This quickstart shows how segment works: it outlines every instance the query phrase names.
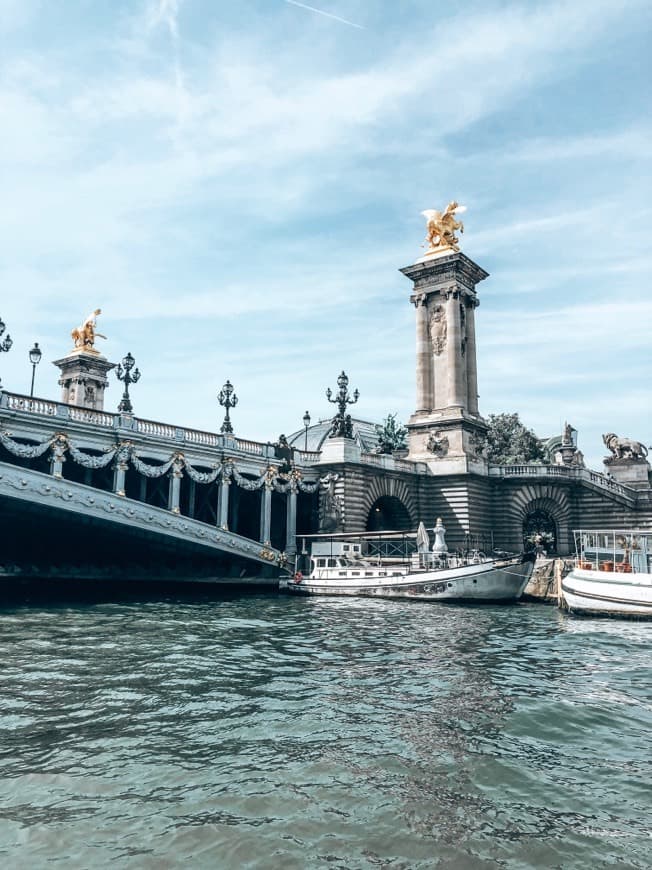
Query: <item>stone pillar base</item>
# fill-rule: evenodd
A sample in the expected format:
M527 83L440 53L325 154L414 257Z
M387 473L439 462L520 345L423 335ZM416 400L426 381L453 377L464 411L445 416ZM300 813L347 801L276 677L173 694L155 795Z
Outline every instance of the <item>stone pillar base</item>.
M61 370L61 376L58 382L62 389L62 403L99 411L104 410L104 392L108 385L107 373L116 365L110 362L98 352L87 350L75 350L62 359L54 361L54 365Z
M487 426L481 418L468 416L459 408L449 408L441 412L434 413L428 416L414 415L407 424L408 432L408 459L427 463L432 474L443 475L473 473L483 475L488 475L488 465L483 453Z
M321 447L320 463L360 462L361 451L359 446L354 439L339 437L334 438L326 438Z
M604 461L605 471L608 474L618 483L637 489L650 489L650 474L651 466L645 459L609 459Z

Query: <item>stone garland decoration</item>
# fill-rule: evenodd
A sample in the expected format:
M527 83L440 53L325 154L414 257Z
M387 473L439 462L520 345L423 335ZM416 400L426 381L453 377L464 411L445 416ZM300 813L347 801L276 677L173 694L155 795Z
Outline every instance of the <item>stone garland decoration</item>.
M27 459L39 457L45 453L50 448L57 436L53 436L49 439L39 444L31 445L22 444L12 439L7 432L0 432L0 443L10 452L18 457Z
M298 479L297 482L298 489L303 492L309 494L314 494L318 489L322 482L319 480L312 484L307 483L301 479Z
M89 455L81 451L73 445L70 441L66 439L69 453L72 459L79 464L84 467L92 469L99 469L108 466L114 458L117 452L118 448L113 448L106 451L104 455L96 456Z
M150 478L156 478L161 477L169 471L177 458L175 453L167 462L160 466L155 466L145 463L137 457L133 451L130 458L132 464L137 471L144 476Z
M175 453L167 462L160 466L154 466L139 459L132 448L127 448L123 445L108 449L103 455L93 456L85 453L71 443L67 436L57 433L47 440L36 445L26 445L16 441L6 432L0 431L0 443L10 452L18 457L27 459L40 457L52 446L57 439L62 439L67 450L74 461L86 468L99 469L108 466L113 459L125 461L130 460L136 471L151 479L165 475L179 457ZM221 475L224 482L231 476L239 487L251 491L258 491L270 480L268 468L255 480L250 480L241 475L236 469L231 460L226 461L210 472L199 472L184 460L183 464L190 479L199 484L211 484ZM281 483L278 475L272 479L273 488L280 493L286 493L295 485L302 492L313 495L320 487L320 480L312 484L307 483L297 474L291 479Z
M267 470L256 480L249 480L241 475L236 469L235 466L232 466L232 475L237 485L246 490L251 491L255 491L262 488L265 484L266 480Z
M189 478L196 483L201 484L209 484L214 482L219 477L222 472L222 467L218 466L211 472L200 472L196 470L185 460L184 465Z

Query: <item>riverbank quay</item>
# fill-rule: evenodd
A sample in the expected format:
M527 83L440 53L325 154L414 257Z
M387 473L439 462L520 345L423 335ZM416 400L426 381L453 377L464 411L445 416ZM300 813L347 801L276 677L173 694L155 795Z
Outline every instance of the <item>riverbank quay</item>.
M574 564L574 559L558 557L540 557L535 563L532 575L523 594L523 599L527 601L544 603L557 605L559 601L560 584L563 577L570 572Z

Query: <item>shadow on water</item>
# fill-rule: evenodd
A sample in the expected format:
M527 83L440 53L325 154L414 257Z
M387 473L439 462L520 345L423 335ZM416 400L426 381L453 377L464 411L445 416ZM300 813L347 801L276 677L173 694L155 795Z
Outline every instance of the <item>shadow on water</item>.
M27 578L4 578L0 584L0 609L7 607L37 605L42 606L55 605L107 603L168 602L173 601L195 603L235 599L245 595L277 594L278 580L261 577L248 577L244 579L230 578L216 578L216 582L169 581L157 581L117 579L89 580L80 579L50 580Z

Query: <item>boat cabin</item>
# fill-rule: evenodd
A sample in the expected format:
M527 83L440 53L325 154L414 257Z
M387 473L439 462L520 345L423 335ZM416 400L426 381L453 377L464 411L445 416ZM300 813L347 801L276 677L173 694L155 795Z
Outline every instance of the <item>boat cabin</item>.
M578 567L590 570L613 571L621 573L652 573L652 532L631 530L579 530L574 532Z

